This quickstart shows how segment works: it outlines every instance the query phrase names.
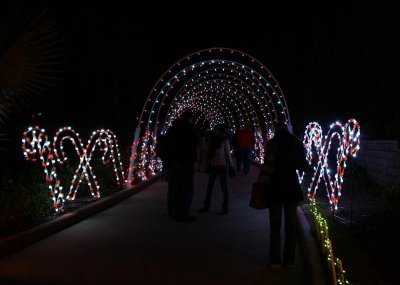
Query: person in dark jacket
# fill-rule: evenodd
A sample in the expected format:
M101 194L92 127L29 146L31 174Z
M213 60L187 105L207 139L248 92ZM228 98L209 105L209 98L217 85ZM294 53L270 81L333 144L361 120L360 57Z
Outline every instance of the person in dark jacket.
M304 197L302 189L299 182L296 170L307 171L308 167L304 145L299 139L289 132L287 125L283 122L278 122L275 127L275 136L266 143L265 152L265 161L259 176L269 175L269 185L271 192L269 209L270 231L269 258L269 263L271 267L275 268L281 265L288 267L293 266L295 258L297 207ZM285 237L283 249L283 257L282 259L281 236L282 212L284 212L284 221ZM271 165L271 159L273 166L272 172L269 166Z
M168 201L168 211L170 216L179 221L193 221L195 218L189 215L193 197L194 183L194 165L197 159L197 138L195 128L192 122L192 114L189 112L185 112L182 116L174 121L172 126L168 130L164 139L166 144L165 157L165 162L167 175L167 179L169 184L167 197Z

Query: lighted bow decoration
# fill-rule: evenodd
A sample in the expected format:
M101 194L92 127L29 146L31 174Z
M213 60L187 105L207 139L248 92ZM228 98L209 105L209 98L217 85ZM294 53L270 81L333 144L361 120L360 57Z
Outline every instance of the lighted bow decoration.
M307 152L307 159L309 164L313 166L314 172L312 179L308 188L308 193L309 197L315 196L318 188L322 180L324 181L327 194L331 206L331 210L337 210L337 205L340 199L344 174L349 156L355 157L360 147L360 125L355 119L351 119L343 126L340 122L336 122L330 125L330 129L325 137L322 136L322 130L319 124L314 122L309 124L306 128L303 142ZM336 149L333 148L334 144L338 145ZM300 180L303 178L300 175ZM335 166L332 165L336 162Z
M45 169L46 179L49 184L56 212L61 211L66 200L74 200L80 185L83 180L87 181L92 196L96 198L100 197L99 186L90 163L94 153L97 149L102 155L102 159L105 164L112 160L116 180L118 185L122 185L124 178L124 174L118 148L118 144L115 136L110 130L98 130L93 132L87 143L86 147L83 147L79 134L69 127L65 127L57 132L51 147L46 134L38 127L30 128L24 134L23 144L22 148L27 159L35 160L34 156L37 152ZM63 188L57 178L57 168L68 159L64 151L64 141L70 141L74 147L79 159L79 164L71 183L69 191L66 197L62 190Z

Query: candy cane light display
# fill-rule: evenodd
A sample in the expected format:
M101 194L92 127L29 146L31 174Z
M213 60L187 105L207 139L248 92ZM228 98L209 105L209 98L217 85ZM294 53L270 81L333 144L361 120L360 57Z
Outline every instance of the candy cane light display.
M54 153L52 148L52 144L44 130L37 126L33 127L29 127L28 130L23 133L22 146L22 150L26 160L36 161L38 157L39 158L45 174L46 179L50 192L54 207L57 213L62 208L65 202L65 195L63 192L63 188L60 184L60 181L57 176L56 161Z
M98 150L102 155L103 164L112 163L117 184L121 186L124 181L124 173L119 153L117 140L114 134L109 130L100 129L92 133L86 145L83 145L78 133L77 133L70 127L65 127L59 130L54 137L53 143L50 142L44 130L37 126L28 128L23 134L22 149L27 160L35 161L37 155L42 163L53 202L56 213L62 211L66 201L74 200L82 181L86 181L89 187L91 194L95 199L100 197L99 190L100 186L96 178L91 162L94 152ZM67 156L64 149L65 141L69 141L73 146L79 161L77 168L71 181L69 190L67 194L62 190L64 189L58 177L57 172L60 168L67 160Z
M332 123L326 136L323 137L323 133L320 124L313 122L308 124L304 133L303 143L307 151L307 160L314 170L308 189L308 197L314 197L323 180L332 211L336 210L340 199L342 189L343 179L348 160L351 156L355 157L360 147L360 124L354 119L349 119L345 125L339 122ZM303 178L300 175L300 180Z

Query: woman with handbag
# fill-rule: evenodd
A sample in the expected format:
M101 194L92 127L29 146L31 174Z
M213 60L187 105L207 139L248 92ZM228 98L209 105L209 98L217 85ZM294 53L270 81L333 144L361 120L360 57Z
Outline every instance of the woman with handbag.
M197 212L208 212L210 208L211 199L213 187L217 176L219 177L221 188L223 192L223 201L222 210L220 215L224 215L228 213L228 192L227 181L228 169L230 178L235 175L231 156L230 151L230 145L226 133L227 131L225 125L217 125L214 130L215 133L211 139L208 151L208 158L210 165L210 170L208 182L207 187L207 191L206 198L204 202L204 206Z
M269 172L269 186L271 190L269 200L270 241L269 248L269 263L272 268L276 268L282 265L286 267L293 266L295 259L297 208L300 202L303 201L303 192L299 182L296 170L305 171L309 168L306 158L305 151L303 144L299 139L289 132L288 128L285 122L278 122L275 126L275 136L266 143L265 152L264 169ZM282 214L284 211L284 223L285 237L282 256L281 239L281 234ZM269 159L274 159L273 164L272 171ZM262 170L260 175L264 175ZM269 156L272 152L273 156Z

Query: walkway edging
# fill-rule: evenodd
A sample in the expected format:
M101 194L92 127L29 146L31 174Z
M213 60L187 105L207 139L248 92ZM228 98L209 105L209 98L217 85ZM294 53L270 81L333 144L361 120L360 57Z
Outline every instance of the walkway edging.
M322 258L317 248L317 244L311 232L311 227L305 215L303 208L300 205L297 209L297 215L298 223L297 231L298 241L303 261L304 266L304 270L306 274L307 284L316 285L327 285L327 279L326 274L322 266Z
M0 257L4 256L28 246L33 243L56 233L81 221L92 215L96 214L109 208L123 200L141 191L158 180L161 175L155 175L144 181L130 188L122 190L100 200L78 209L70 213L65 214L55 219L28 230L13 235L0 240Z

